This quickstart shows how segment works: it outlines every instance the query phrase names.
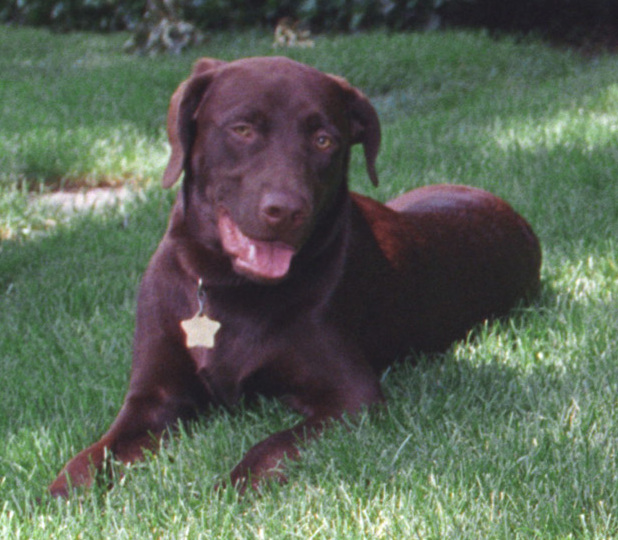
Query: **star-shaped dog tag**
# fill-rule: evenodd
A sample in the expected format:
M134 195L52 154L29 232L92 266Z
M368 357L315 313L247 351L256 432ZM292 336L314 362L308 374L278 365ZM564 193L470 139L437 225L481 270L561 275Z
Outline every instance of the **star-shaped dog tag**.
M188 348L199 347L213 348L215 336L221 325L220 323L211 319L205 315L201 315L198 313L192 318L187 320L181 321L181 326L186 335L186 345Z
M198 280L197 297L199 307L197 312L191 319L183 320L180 324L186 336L186 344L187 348L200 347L213 348L215 336L221 326L219 322L211 319L204 313L207 299L206 288L203 284L202 278Z

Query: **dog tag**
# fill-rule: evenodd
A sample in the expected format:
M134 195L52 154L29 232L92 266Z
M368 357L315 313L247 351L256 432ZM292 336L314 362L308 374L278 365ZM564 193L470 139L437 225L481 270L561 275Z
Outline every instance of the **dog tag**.
M205 315L198 314L192 318L181 322L181 326L186 335L186 345L188 348L197 347L203 347L212 348L214 344L214 338L221 325L220 323L211 319Z
M186 336L186 344L187 348L200 347L213 348L215 336L221 326L219 322L211 319L204 313L206 298L206 291L201 279L198 281L198 299L199 309L195 316L190 319L181 321L181 326Z

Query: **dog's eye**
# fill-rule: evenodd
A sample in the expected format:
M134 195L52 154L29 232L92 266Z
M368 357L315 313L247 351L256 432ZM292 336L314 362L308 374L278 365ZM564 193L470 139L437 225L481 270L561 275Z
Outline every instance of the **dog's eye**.
M320 135L315 138L315 139L314 143L317 149L322 150L322 151L327 150L331 148L333 144L333 142L332 138L326 135Z
M254 133L252 126L248 124L238 124L231 127L232 131L241 138L248 139L252 137Z

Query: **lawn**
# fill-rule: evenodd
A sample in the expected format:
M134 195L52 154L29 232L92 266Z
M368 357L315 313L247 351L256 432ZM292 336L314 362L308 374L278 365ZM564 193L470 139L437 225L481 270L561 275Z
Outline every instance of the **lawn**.
M132 57L120 52L125 35L53 34L41 30L0 28L0 262L0 363L4 383L0 392L0 538L327 538L608 538L618 536L618 132L618 56L583 57L533 41L493 40L482 33L466 32L318 36L315 49L276 51L345 77L372 97L383 123L383 147L377 164L382 184L374 190L365 174L360 150L354 153L351 175L352 188L384 200L413 187L444 181L481 186L505 198L532 223L544 247L543 286L539 298L499 323L482 326L444 355L423 358L411 353L413 363L398 365L383 376L389 409L367 412L347 427L338 425L304 450L302 460L290 466L289 483L240 498L233 490L213 491L248 448L274 430L289 426L298 419L279 403L266 400L234 412L219 411L173 438L158 455L129 468L111 491L97 488L66 501L48 500L44 490L68 458L93 441L109 426L122 402L129 374L136 289L142 272L164 230L173 195L157 186L167 158L164 125L168 97L199 55L224 58L273 53L270 35L258 32L214 34L202 48L175 58ZM136 198L102 211L67 215L41 203L38 194L62 186L73 189L99 185L128 185Z

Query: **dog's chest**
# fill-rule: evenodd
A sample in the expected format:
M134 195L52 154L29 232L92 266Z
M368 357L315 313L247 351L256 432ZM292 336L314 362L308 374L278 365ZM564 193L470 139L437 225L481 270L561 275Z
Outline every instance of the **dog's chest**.
M228 406L235 404L246 391L248 386L254 386L256 379L265 379L264 374L285 356L285 361L292 360L293 351L282 351L279 327L273 319L270 313L257 313L253 310L235 310L227 306L221 307L215 300L205 310L200 323L197 314L186 326L195 325L196 329L187 331L185 345L194 361L196 373L215 401ZM270 393L270 389L257 387L252 390L262 393Z

